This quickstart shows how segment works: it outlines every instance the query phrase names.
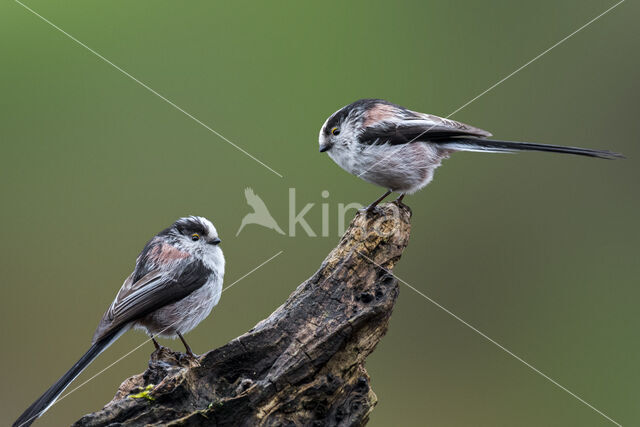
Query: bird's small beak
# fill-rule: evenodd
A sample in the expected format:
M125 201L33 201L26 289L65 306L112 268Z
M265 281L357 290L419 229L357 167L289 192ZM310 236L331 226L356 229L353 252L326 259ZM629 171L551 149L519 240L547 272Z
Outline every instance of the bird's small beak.
M221 241L222 240L217 237L213 239L209 242L214 245L218 245Z
M333 144L329 143L328 143L320 146L319 151L322 153L327 151L332 148Z

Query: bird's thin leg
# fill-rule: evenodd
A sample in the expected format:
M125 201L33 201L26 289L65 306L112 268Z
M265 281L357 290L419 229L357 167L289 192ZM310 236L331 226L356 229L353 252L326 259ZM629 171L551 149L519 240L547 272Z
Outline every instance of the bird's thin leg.
M369 205L366 209L367 211L371 211L382 201L393 191L391 190L389 190L385 193L379 198Z
M399 205L403 204L402 201L405 196L404 192L403 194L402 194L395 200L398 205L399 203Z
M151 340L152 340L156 350L159 350L161 347L153 335L154 334L150 334Z
M180 338L185 347L186 351L188 355L194 358L196 358L196 356L192 351L190 347L187 343L184 338L180 332L177 332L178 337Z

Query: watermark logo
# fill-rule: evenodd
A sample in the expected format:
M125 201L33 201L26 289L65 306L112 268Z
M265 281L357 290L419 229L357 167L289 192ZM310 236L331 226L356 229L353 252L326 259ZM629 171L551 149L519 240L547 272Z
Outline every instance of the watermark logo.
M321 216L320 233L316 233L317 227L313 228L306 217L314 208L317 203L313 202L307 203L298 210L296 188L289 188L288 213L288 228L286 234L280 227L277 221L271 214L265 202L250 188L246 188L244 192L247 203L254 211L244 216L236 235L237 236L249 225L259 225L275 231L280 234L295 237L300 228L309 237L329 237L331 225L335 223L336 236L343 235L355 211L363 208L362 204L356 202L348 203L338 203L333 210L328 200L329 192L325 190L321 192L321 196L324 201L319 204ZM380 236L388 233L388 227L384 224L389 224L388 220L395 220L387 215L375 223L376 231ZM394 209L391 217L399 216L399 211Z
M247 203L253 210L253 212L246 215L242 220L240 227L236 234L237 237L246 225L253 224L259 225L274 230L283 236L285 234L276 221L270 213L265 203L249 186L244 192Z

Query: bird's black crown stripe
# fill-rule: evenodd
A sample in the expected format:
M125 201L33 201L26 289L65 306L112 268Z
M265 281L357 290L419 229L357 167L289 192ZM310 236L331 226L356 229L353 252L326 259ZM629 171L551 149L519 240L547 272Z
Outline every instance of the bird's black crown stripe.
M176 230L179 233L183 235L190 235L194 233L197 233L201 235L207 235L208 231L207 227L202 221L195 217L188 217L186 218L182 218L176 221L173 225L158 233L159 236L164 236L171 235L172 231Z
M186 235L190 235L194 233L197 233L201 235L206 235L208 231L206 227L203 223L198 220L193 220L189 219L189 220L183 222L179 221L175 224L176 228L181 234Z
M342 108L332 115L328 121L324 129L325 135L329 135L332 128L337 127L354 111L359 111L363 113L370 108L377 104L396 105L382 99L361 99Z

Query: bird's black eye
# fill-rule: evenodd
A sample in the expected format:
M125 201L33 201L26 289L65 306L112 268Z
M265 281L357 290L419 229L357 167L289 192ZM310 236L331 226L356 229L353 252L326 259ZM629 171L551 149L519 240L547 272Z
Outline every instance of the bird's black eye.
M331 130L331 134L336 136L340 134L340 129L337 127L333 127Z
M197 241L201 238L200 237L198 233L195 233L191 235L192 242L193 241Z

